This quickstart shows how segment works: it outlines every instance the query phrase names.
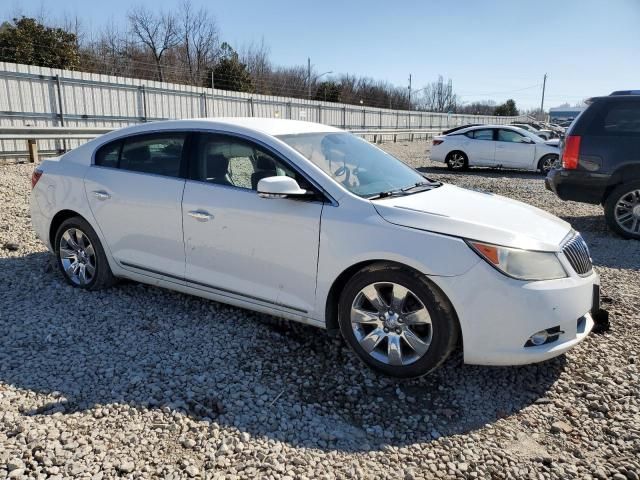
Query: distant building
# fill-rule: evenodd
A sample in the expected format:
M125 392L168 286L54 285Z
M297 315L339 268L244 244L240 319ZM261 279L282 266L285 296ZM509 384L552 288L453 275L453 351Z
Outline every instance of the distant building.
M572 122L586 107L557 107L549 109L549 116L550 122L555 123Z

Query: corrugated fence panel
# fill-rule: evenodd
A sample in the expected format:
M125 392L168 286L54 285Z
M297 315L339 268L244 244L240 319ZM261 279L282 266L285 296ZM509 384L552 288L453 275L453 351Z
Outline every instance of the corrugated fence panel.
M526 118L443 114L437 113L400 111L334 103L222 90L81 72L51 69L42 67L0 62L0 126L63 126L106 127L118 128L145 121L182 118L254 116L303 120L323 123L346 129L380 128L385 129L443 129L468 123L492 123L505 124ZM0 156L24 156L26 152L26 141L2 140L0 144ZM38 142L40 150L44 152L72 148L80 144L82 140L44 140Z

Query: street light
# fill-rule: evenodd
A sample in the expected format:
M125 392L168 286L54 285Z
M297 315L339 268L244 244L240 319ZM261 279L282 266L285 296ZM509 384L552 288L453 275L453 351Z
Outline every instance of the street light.
M308 99L311 99L311 68L310 57L308 57ZM334 72L332 71L327 71L314 77L314 81L316 81L321 77L325 75L331 74Z

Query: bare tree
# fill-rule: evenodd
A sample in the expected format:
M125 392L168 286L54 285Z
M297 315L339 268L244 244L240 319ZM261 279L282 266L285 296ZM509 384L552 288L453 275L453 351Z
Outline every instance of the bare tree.
M161 13L156 14L142 6L138 6L129 12L128 17L132 32L139 42L145 46L153 58L156 66L158 79L160 81L164 81L162 65L162 60L167 51L177 45L179 41L179 29L176 20L171 14Z
M424 88L424 92L421 101L419 101L419 107L427 111L440 112L445 112L456 111L458 100L457 96L453 92L452 80L448 79L446 84L442 76L439 76L438 80L428 85Z
M188 76L187 81L193 85L203 85L205 73L215 62L219 46L219 33L215 19L209 11L203 8L195 11L190 0L184 0L182 4L180 19L181 26L180 31L181 41L179 47L180 57Z
M247 47L243 49L241 56L241 61L245 64L254 84L260 93L267 94L279 93L274 91L272 82L274 78L274 74L271 63L269 59L270 51L263 38L259 44L252 43Z

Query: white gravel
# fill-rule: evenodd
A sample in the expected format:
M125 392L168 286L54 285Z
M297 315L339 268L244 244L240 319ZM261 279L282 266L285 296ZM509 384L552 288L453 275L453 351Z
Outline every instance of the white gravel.
M0 165L0 478L328 478L592 478L638 479L640 474L640 339L640 243L621 239L606 230L600 207L562 202L544 188L541 175L491 170L454 174L425 160L426 143L409 144L384 144L384 148L436 179L506 195L543 208L570 221L586 237L602 279L605 306L611 313L611 331L591 337L564 357L541 364L516 368L488 368L461 365L459 354L427 378L400 382L379 376L362 366L341 340L328 338L324 331L144 285L124 282L109 291L88 293L68 287L31 231L28 208L30 165Z

